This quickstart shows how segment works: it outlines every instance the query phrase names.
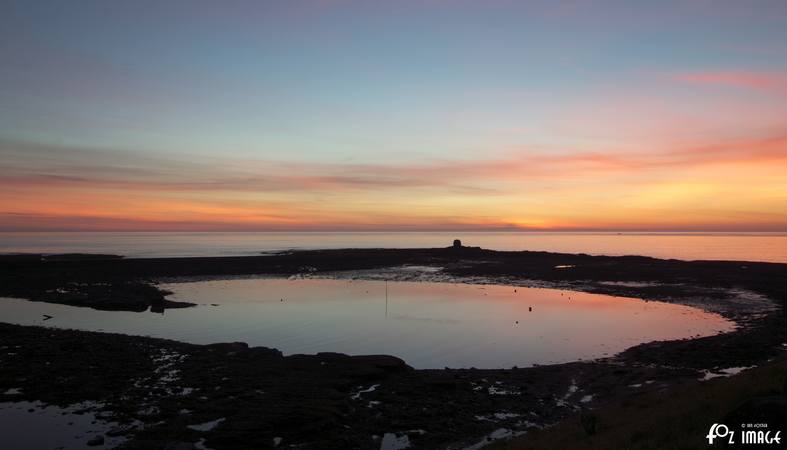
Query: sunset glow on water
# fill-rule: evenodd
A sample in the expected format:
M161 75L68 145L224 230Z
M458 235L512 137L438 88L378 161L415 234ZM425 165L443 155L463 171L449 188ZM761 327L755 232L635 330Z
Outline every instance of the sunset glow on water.
M162 315L151 313L109 312L8 299L0 303L4 321L162 337L196 343L207 343L239 341L281 349L286 354L328 352L355 354L388 354L400 357L416 368L468 367L493 368L553 363L610 356L631 346L649 341L704 336L732 330L735 325L719 316L686 306L626 298L559 290L518 288L506 286L395 282L388 283L386 303L386 282L333 280L238 279L169 284L161 286L176 293L169 299L199 303L195 308L168 310ZM41 323L42 313L55 317Z

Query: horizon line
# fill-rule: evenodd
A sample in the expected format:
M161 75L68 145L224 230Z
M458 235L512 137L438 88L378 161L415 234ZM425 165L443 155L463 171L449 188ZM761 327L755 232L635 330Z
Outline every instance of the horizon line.
M0 229L0 233L449 233L461 233L465 232L474 233L486 232L515 233L627 233L634 234L657 233L689 233L693 234L702 233L756 233L787 234L787 229L780 230L758 229L590 229L586 228L566 229L535 229L503 228L431 229L329 229L260 229L254 230L220 229L203 230L197 229L171 229L167 230L155 229L36 229L32 230L14 229Z

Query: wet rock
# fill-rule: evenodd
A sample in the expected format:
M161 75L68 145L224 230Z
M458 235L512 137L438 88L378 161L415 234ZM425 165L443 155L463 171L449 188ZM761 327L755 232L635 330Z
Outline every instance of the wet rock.
M178 442L167 445L164 450L193 450L197 447L192 443L186 442Z
M783 429L787 422L787 397L780 395L766 396L751 398L726 415L723 423L734 424L750 423L754 424L761 423L768 424L769 429Z
M113 437L122 436L127 434L136 429L136 426L132 425L126 426L119 426L111 428L110 430L106 432L106 436Z
M598 419L596 415L588 412L583 412L580 416L580 423L583 429L587 435L591 436L596 434L597 424Z
M99 435L94 437L87 441L87 445L90 446L99 446L104 444L105 440L103 435Z
M459 383L452 379L438 379L434 380L430 380L424 383L427 388L442 390L454 390L460 388L460 383Z

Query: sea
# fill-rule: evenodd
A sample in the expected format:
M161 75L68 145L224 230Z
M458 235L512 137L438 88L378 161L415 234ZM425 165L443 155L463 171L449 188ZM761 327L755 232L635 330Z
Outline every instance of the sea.
M439 232L414 232L0 232L0 253L92 253L117 254L132 258L159 257L230 256L252 255L294 249L367 248L424 248L449 246L454 239L460 239L464 245L497 250L525 250L619 256L624 255L640 255L669 259L692 260L730 260L787 263L787 232L757 232L739 233L705 232L475 232L461 231Z

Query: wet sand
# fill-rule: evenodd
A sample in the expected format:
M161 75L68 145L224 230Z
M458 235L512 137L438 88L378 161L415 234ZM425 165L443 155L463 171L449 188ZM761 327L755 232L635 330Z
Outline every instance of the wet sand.
M383 443L409 442L412 448L465 448L481 442L487 435L501 437L556 423L565 417L652 391L690 385L722 369L766 364L769 359L782 356L787 330L781 307L787 296L787 265L737 262L689 262L638 257L602 257L534 252L496 252L466 247L461 249L304 251L254 257L139 259L74 256L46 257L35 255L0 258L0 295L99 308L137 311L189 305L168 303L156 282L162 280L271 274L291 276L330 276L338 271L362 278L388 268L412 265L435 267L429 274L451 280L562 288L687 303L717 311L741 324L734 332L703 338L642 344L603 360L505 370L414 370L393 356L352 357L336 354L282 356L277 350L239 344L193 345L150 338L0 324L0 402L26 400L64 406L88 400L100 402L110 420L131 425L113 430L113 434L128 436L125 448L261 448L297 446L301 448L380 448Z

